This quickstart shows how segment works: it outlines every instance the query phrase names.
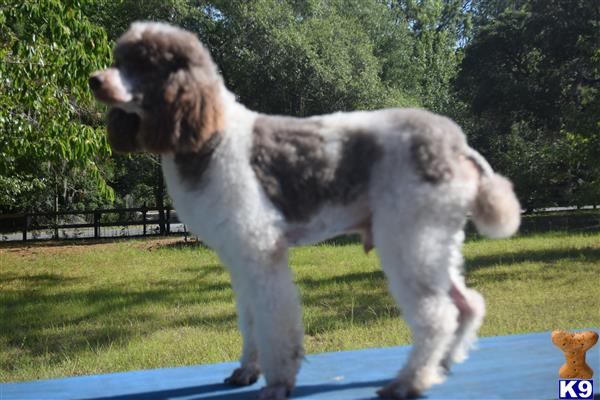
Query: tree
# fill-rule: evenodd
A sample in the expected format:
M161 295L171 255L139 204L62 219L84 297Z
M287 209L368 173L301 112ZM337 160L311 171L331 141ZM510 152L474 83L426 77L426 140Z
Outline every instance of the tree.
M20 211L31 207L48 208L48 198L56 198L68 189L69 175L85 176L94 183L94 190L106 199L112 200L113 192L106 184L101 167L102 162L109 154L101 119L87 87L87 79L91 72L105 65L109 58L110 47L105 32L89 23L79 10L77 2L67 4L58 0L30 1L5 1L0 6L0 104L0 207L5 211Z
M212 12L216 11L209 1L177 0L122 0L118 1L110 0L89 0L80 4L82 11L92 23L104 28L110 40L115 41L122 33L126 31L131 23L138 20L159 21L170 23L201 34L213 25L215 16Z
M240 98L243 103L254 109L264 112L305 116L343 110L368 109L385 106L414 104L416 99L382 80L382 64L376 55L376 44L371 35L374 29L368 22L371 18L391 18L385 5L378 4L363 6L364 2L348 3L310 2L302 3L262 0L253 2L214 2L214 8L219 14L212 37L208 44L222 69L227 84Z
M409 27L412 37L412 70L410 74L414 80L416 92L421 103L425 107L444 114L449 114L456 117L460 107L455 98L452 83L458 71L462 56L462 47L468 38L472 29L472 2L468 0L397 0L391 10Z
M456 84L461 96L469 105L474 117L473 139L503 171L510 172L524 205L529 208L560 204L580 203L599 193L597 154L600 137L599 125L600 77L598 65L600 46L600 4L591 0L531 0L517 2L499 14L480 19L485 22L468 45Z

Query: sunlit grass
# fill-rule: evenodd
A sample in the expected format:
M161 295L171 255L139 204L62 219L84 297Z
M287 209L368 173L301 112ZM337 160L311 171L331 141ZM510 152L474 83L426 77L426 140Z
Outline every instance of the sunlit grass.
M50 248L36 246L26 249L0 249L0 381L12 381L214 362L237 359L241 347L228 275L212 251L198 246L149 246L144 241L121 241L117 243ZM485 294L488 312L481 334L485 336L548 330L558 328L600 327L600 234L572 235L565 233L548 233L499 241L471 240L465 246L468 284ZM365 256L360 245L351 243L342 245L324 245L299 248L292 252L291 263L303 300L307 352L317 352L405 344L410 342L409 332L386 289L375 252Z

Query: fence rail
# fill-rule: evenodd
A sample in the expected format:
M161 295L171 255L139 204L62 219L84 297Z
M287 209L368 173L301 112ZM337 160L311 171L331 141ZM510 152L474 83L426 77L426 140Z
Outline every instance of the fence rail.
M140 208L104 209L80 211L45 213L33 213L6 215L0 214L0 242L14 241L117 238L122 237L140 237L178 234L189 235L186 226L178 220L176 210L142 207ZM565 207L536 210L532 213L524 214L520 230L521 234L557 230L567 230L581 232L600 231L600 210L595 206Z
M0 241L20 241L58 239L90 239L142 236L150 236L176 234L182 233L187 235L187 229L179 220L175 210L144 207L138 208L104 209L77 211L66 211L43 213L32 213L5 215L0 215Z

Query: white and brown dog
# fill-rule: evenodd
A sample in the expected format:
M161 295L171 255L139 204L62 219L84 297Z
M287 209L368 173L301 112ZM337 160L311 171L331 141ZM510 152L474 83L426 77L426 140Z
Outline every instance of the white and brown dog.
M236 385L253 384L262 372L268 385L259 393L262 399L284 399L291 393L304 353L300 303L288 265L288 248L354 232L361 234L366 251L376 246L391 291L412 331L414 345L409 359L396 378L378 392L382 397L402 398L420 393L443 380L451 364L465 359L484 316L484 299L475 291L465 287L462 271L463 228L469 213L479 231L490 238L513 235L520 223L520 207L509 182L493 172L485 160L467 144L461 129L449 119L419 109L389 109L376 111L340 113L304 118L264 115L244 108L226 88L208 52L193 34L161 23L135 23L116 43L113 66L90 77L90 85L97 99L111 106L108 116L108 139L115 152L147 151L160 154L169 192L182 221L218 253L231 275L243 341L241 364L225 382Z

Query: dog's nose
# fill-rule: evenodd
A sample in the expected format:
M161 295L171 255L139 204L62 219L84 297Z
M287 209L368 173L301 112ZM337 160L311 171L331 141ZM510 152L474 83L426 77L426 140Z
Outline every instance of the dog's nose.
M96 74L94 75L93 75L89 78L88 83L90 87L93 91L97 90L101 87L104 80L103 75L101 74Z

